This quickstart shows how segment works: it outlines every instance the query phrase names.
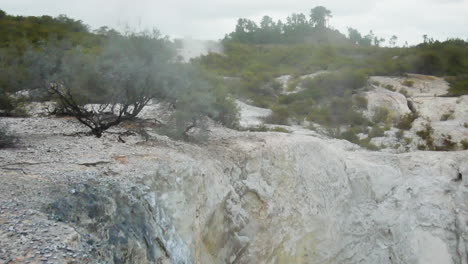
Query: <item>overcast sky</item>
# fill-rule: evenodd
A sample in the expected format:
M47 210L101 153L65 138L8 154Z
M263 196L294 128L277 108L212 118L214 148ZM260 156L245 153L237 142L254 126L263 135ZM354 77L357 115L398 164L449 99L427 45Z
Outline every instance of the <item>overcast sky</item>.
M422 34L441 40L456 37L468 39L468 0L364 0L356 1L334 0L318 1L308 0L165 0L20 0L0 0L0 8L12 15L47 15L56 16L60 14L65 14L72 18L82 20L93 28L97 28L104 25L118 29L122 29L127 25L138 30L157 28L164 34L176 37L190 37L198 39L220 39L227 33L233 31L238 17L243 17L253 19L257 21L266 13L276 19L284 19L287 15L296 12L302 12L308 14L310 9L318 5L323 5L332 11L333 17L330 22L331 26L345 33L347 27L357 28L361 33L367 33L372 29L376 35L388 38L394 34L398 36L400 45L407 41L411 44L422 42Z

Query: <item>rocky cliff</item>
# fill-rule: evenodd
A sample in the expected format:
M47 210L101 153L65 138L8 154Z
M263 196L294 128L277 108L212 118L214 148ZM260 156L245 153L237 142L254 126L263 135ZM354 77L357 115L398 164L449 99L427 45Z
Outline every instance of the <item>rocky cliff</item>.
M156 134L148 141L137 135L124 136L125 144L116 139L125 128L117 128L100 139L75 134L82 128L74 120L66 118L34 117L1 120L21 137L20 148L0 150L0 263L178 263L378 263L467 264L468 243L468 151L442 152L419 151L400 154L366 151L351 143L297 130L292 133L262 133L238 132L212 126L209 141L197 144L181 143Z

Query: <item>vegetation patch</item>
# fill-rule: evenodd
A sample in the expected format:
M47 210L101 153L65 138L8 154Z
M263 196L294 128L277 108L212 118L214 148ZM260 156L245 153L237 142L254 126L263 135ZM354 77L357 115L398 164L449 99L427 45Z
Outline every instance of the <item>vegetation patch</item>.
M450 111L442 115L440 121L445 121L454 119L454 110L450 110Z
M403 130L410 130L415 119L416 120L418 117L417 113L415 113L411 112L406 114L399 119L396 124L396 127Z
M434 130L433 130L432 126L428 123L427 123L424 128L423 130L420 130L416 132L417 135L424 140L426 144L425 145L418 145L418 149L423 150L435 150L433 135ZM423 146L425 147L423 148L422 146Z
M435 146L435 150L440 151L453 151L457 149L457 143L453 141L452 137L449 135L442 135L443 137L442 145L438 146Z
M468 150L468 139L464 139L460 141L460 144L463 150Z
M13 147L17 144L18 140L17 137L12 134L4 125L0 126L0 148L8 148Z
M387 88L385 89L389 90L393 92L396 92L397 90L396 89L393 85L389 84L385 85L384 88Z
M402 85L409 87L413 87L414 85L414 81L410 80L404 80L402 83Z

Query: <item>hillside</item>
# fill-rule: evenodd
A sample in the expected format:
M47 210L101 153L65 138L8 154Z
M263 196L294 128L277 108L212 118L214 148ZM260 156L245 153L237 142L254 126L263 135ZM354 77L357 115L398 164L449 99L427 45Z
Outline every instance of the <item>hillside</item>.
M249 19L239 19L235 29L218 42L172 40L158 31L120 32L104 27L92 32L83 22L66 17L25 17L8 15L0 10L0 263L169 264L321 264L325 263L370 264L381 263L468 264L468 42L458 39L435 41L426 36L422 44L398 47L369 32L366 36L352 27L346 35L332 28L329 22L331 10L316 6L308 15L293 13L282 22L265 15L259 24Z

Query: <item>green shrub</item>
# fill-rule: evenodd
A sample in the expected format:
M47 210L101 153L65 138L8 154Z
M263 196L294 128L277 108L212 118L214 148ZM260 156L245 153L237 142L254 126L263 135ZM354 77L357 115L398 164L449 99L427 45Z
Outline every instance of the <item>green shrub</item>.
M372 138L368 137L364 139L360 139L357 135L358 131L358 129L354 128L350 128L343 132L338 134L336 131L330 131L332 132L328 135L333 136L337 138L343 139L358 145L366 149L376 151L380 149L380 148L375 145L371 143L371 139Z
M253 127L250 127L244 130L251 132L267 132L269 131L268 127L263 124Z
M429 123L427 123L424 128L423 130L420 130L415 133L426 142L426 146L429 150L433 150L435 149L434 145L434 141L433 136L432 137L434 131L432 127Z
M245 128L247 129L242 129L243 131L256 132L273 132L286 133L290 133L292 132L286 129L287 128L280 127L276 126L278 127L268 128L266 125L262 124L261 125L253 127Z
M386 88L388 90L395 92L396 90L394 86L390 84L388 84L383 87Z
M294 91L295 91L296 87L300 84L301 80L299 78L295 78L291 77L288 81L287 86L287 91L291 92Z
M11 96L5 91L0 87L0 116L20 117L24 117L27 116L26 109L25 111L24 106L25 100L22 98L14 98Z
M437 146L436 145L435 150L440 151L452 151L456 150L457 146L457 143L455 142L453 142L452 137L449 135L443 135L443 141L441 146Z
M414 83L415 82L410 80L406 80L402 82L402 85L409 87L413 87Z
M358 144L359 144L359 138L356 134L356 131L352 129L349 129L344 132L340 134L339 138L344 139L353 143Z
M468 139L464 139L460 141L460 145L461 145L463 150L468 150Z
M371 130L369 134L369 138L379 137L383 137L384 135L385 130L378 125L374 125Z
M274 132L285 133L290 133L292 132L287 129L282 127L273 127L275 128L271 128L270 131Z
M18 141L16 137L9 132L7 128L3 126L0 126L0 148L6 148L15 146L15 145L17 142Z
M407 145L411 144L413 140L412 138L408 137L404 137L403 140L404 138L404 143Z
M360 109L367 109L368 105L368 99L366 97L362 96L355 96L353 97L354 101L354 104Z
M423 144L418 144L417 147L418 150L426 150L427 148L427 146Z
M266 119L267 122L273 124L286 125L288 124L288 120L290 116L290 114L289 109L285 106L279 106L277 105L272 107L272 114L268 117Z
M396 124L396 127L400 129L406 130L410 130L415 119L417 119L417 114L413 113L410 113L406 114L400 118Z
M424 74L429 75L436 75L442 73L444 70L443 61L439 53L435 50L426 50L428 51L423 51L417 54L415 58L412 61L412 71L416 73Z
M442 115L440 121L445 121L454 119L453 113L454 115L454 110L450 110L449 112Z
M408 90L407 90L404 88L400 89L399 92L407 98L409 97L409 95Z
M390 112L387 108L383 107L377 107L373 109L374 114L372 118L372 121L377 124L390 122L389 121L390 116Z
M318 123L323 125L330 124L331 124L329 109L325 107L312 107L307 117L307 120L313 122Z
M465 122L464 125L465 128L468 128L468 123Z
M369 150L376 151L380 150L382 147L383 146L379 147L375 145L376 144L371 143L371 138L368 137L368 138L361 140L359 143L360 146Z
M301 87L303 87L305 91L302 91L303 96L311 97L315 100L337 97L342 97L350 95L352 91L361 88L365 86L368 77L364 71L359 71L346 69L335 72L323 74L319 75L312 79L309 78L305 79L301 82Z
M8 95L6 91L4 91L0 86L0 109L3 113L3 115L8 116L10 112L14 110L15 108L14 100ZM1 115L2 115L1 111L0 114Z
M405 130L401 129L399 130L395 133L395 137L399 140L402 140L404 137L404 131Z
M451 82L451 83L448 94L451 96L458 96L467 95L468 93L468 77L461 77Z

